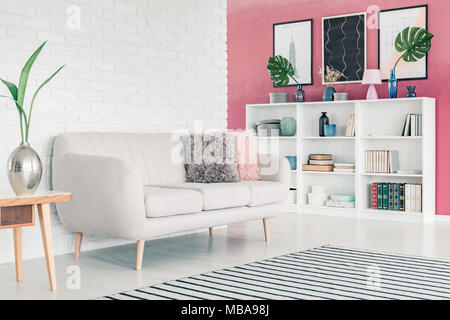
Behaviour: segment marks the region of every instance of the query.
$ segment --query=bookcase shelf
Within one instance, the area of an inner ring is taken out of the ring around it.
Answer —
[[[352,217],[358,219],[383,219],[392,221],[428,223],[434,221],[435,215],[435,98],[409,98],[328,102],[315,102],[272,104],[252,104],[246,106],[246,129],[253,129],[257,122],[268,119],[280,119],[286,116],[293,116],[297,121],[297,135],[293,137],[280,137],[278,145],[280,155],[296,155],[298,171],[292,172],[291,177],[295,179],[297,187],[297,205],[289,207],[302,214],[316,214]],[[370,209],[370,184],[375,182],[396,183],[422,183],[422,213]],[[399,155],[399,170],[421,170],[421,174],[365,173],[365,150],[397,150]],[[308,206],[307,195],[313,184],[325,185],[328,194],[339,193],[348,193],[355,194],[355,209]],[[301,167],[312,153],[332,153],[334,162],[347,163],[354,163],[357,169],[357,173],[347,172],[302,171]],[[404,123],[408,113],[415,114],[422,114],[422,136],[401,136]],[[318,137],[319,118],[322,112],[327,112],[331,124],[336,124],[337,137]],[[355,137],[346,137],[345,133],[348,119],[351,114],[355,115]]]
[[[333,141],[334,140],[343,140],[354,141],[355,139],[355,137],[340,136],[328,137],[322,137],[310,136],[308,137],[303,137],[304,140],[325,140],[323,141],[329,140]]]
[[[422,136],[364,136],[366,137],[361,137],[361,139],[372,140],[415,140],[420,141],[422,138]]]
[[[349,172],[343,172],[325,171],[301,171],[301,173],[306,174],[312,174],[329,175],[355,175],[355,173]]]
[[[360,175],[366,176],[370,176],[389,177],[407,177],[418,178],[422,178],[422,174],[405,174],[387,173],[370,173],[362,172],[364,173],[360,173]]]

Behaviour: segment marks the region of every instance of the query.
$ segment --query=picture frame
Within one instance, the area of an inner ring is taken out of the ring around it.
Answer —
[[[337,81],[336,84],[361,83],[364,72],[367,66],[367,42],[366,19],[366,12],[358,13],[326,17],[322,17],[322,67],[324,71],[327,66],[332,67],[343,73],[344,77]],[[326,85],[330,83],[325,82],[324,76],[322,76],[322,84]]]
[[[289,60],[292,64],[296,73],[293,77],[302,85],[313,85],[313,19],[300,20],[277,23],[273,24],[273,56],[281,55]],[[287,87],[292,86],[296,86],[296,84],[291,78]]]
[[[415,26],[428,29],[428,4],[413,6],[390,9],[380,10],[378,14],[378,67],[380,70],[382,80],[387,81],[394,63],[402,55],[396,51],[394,45],[396,35],[402,30],[407,27]],[[428,53],[424,58],[416,62],[399,62],[396,69],[396,74],[397,80],[411,80],[428,79]]]

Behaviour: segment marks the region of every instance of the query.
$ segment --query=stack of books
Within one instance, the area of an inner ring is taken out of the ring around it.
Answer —
[[[398,170],[399,164],[399,158],[398,151],[388,150],[365,150],[365,171],[368,173],[394,173]]]
[[[402,132],[402,136],[422,136],[422,114],[407,114],[404,124]]]
[[[337,172],[343,172],[354,173],[355,171],[355,164],[353,163],[335,163],[334,166],[334,171]]]
[[[355,115],[350,115],[347,125],[347,127],[345,136],[346,136],[350,137],[355,136]]]
[[[355,208],[355,195],[351,194],[334,194],[336,195],[331,195],[330,199],[326,201],[326,206],[328,207],[341,208]]]
[[[304,171],[333,171],[334,167],[333,158],[331,154],[310,154],[308,164],[304,164],[302,167],[303,172]]]
[[[396,211],[415,212],[422,212],[422,185],[418,184],[394,183],[371,183],[371,209]]]

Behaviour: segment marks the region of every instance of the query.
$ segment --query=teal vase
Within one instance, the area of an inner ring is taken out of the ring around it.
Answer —
[[[334,101],[334,93],[336,93],[336,91],[334,87],[326,87],[323,94],[323,101]]]
[[[296,120],[292,117],[285,117],[281,119],[280,124],[281,132],[281,136],[294,136],[296,133],[296,129],[297,125]]]

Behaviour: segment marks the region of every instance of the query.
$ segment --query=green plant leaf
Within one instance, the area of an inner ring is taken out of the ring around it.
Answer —
[[[398,34],[395,40],[395,48],[398,52],[403,53],[401,57],[397,60],[394,69],[400,60],[402,59],[407,62],[415,62],[423,58],[430,51],[431,47],[431,39],[435,36],[429,32],[425,29],[417,27],[407,27]]]
[[[18,89],[16,85],[12,83],[2,79],[0,79],[5,85],[11,93],[12,99],[15,103],[19,114],[20,128],[20,130],[22,142],[24,142],[23,123],[23,119],[25,119],[25,124],[26,122],[26,116],[23,109],[21,104],[19,104],[17,100],[18,96]],[[7,96],[3,96],[1,97],[5,97]]]
[[[29,112],[28,117],[28,121],[26,124],[26,137],[25,141],[28,141],[29,133],[29,129],[30,125],[31,117],[32,112],[34,103],[37,96],[41,89],[57,75],[60,71],[62,69],[66,66],[64,65],[63,65],[56,71],[46,80],[38,87],[34,94],[32,98]]]
[[[294,77],[295,71],[291,63],[287,59],[280,55],[272,57],[269,58],[267,67],[270,76],[275,86],[280,87],[285,86],[289,84],[289,78],[292,78],[298,85],[298,83]]]
[[[12,97],[16,102],[18,94],[18,89],[16,85],[12,83],[2,79],[0,79],[5,86],[7,87],[10,92]]]
[[[40,52],[41,52],[47,41],[45,41],[33,54],[26,63],[23,68],[21,73],[19,82],[17,99],[16,100],[19,105],[22,106],[24,101],[25,93],[28,81],[29,74],[32,66]]]

